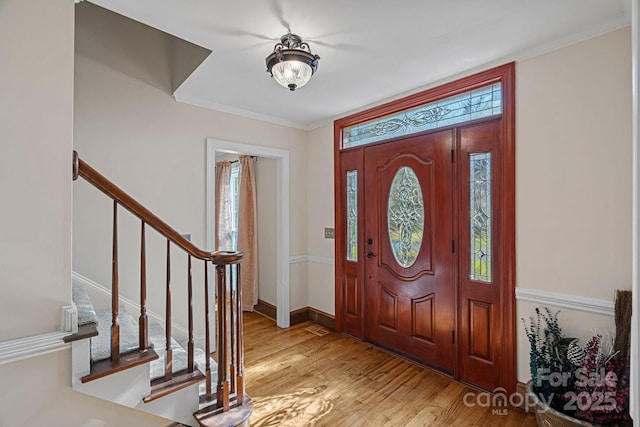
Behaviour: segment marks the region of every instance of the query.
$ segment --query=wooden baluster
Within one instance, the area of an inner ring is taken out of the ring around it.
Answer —
[[[170,240],[167,240],[167,259],[166,288],[166,307],[165,320],[166,342],[165,367],[165,380],[169,381],[172,377],[172,359],[171,336],[171,326],[172,322],[171,313],[171,278],[170,255]]]
[[[218,375],[217,392],[216,397],[217,401],[216,405],[218,408],[222,407],[224,411],[228,411],[230,407],[229,402],[229,392],[228,369],[227,336],[228,332],[227,317],[227,304],[225,266],[216,264],[218,296],[218,351]]]
[[[111,343],[111,362],[118,362],[120,358],[120,341],[119,337],[120,331],[120,327],[118,318],[119,302],[118,266],[117,215],[117,209],[118,205],[117,201],[114,201],[113,208],[113,227],[112,250],[112,299],[111,303],[112,307]]]
[[[192,277],[192,270],[191,255],[188,255],[188,330],[188,344],[187,348],[188,354],[188,372],[190,373],[194,371],[194,351],[195,349],[194,344],[193,331],[194,327],[193,320],[193,300]]]
[[[140,278],[140,303],[139,332],[139,350],[141,351],[149,347],[148,332],[148,317],[146,303],[147,305],[146,272],[146,249],[145,226],[145,222],[142,220],[141,231],[141,255]]]
[[[210,361],[211,348],[210,341],[210,318],[209,295],[208,265],[205,260],[204,266],[205,288],[205,296],[204,294],[205,302],[205,346],[206,368],[205,372],[206,382],[206,393],[205,397],[207,401],[210,401],[212,397],[212,385]]]
[[[229,374],[231,379],[230,384],[230,389],[231,393],[234,393],[236,389],[236,353],[235,338],[237,333],[235,325],[237,316],[236,307],[236,301],[238,296],[236,287],[234,287],[235,283],[234,277],[235,265],[231,264],[227,265],[229,281],[228,285],[230,298],[229,303],[229,335],[230,357],[230,365]]]
[[[244,360],[243,337],[243,323],[242,300],[241,273],[241,269],[239,264],[236,264],[237,292],[237,311],[238,315],[237,322],[237,340],[236,344],[237,352],[237,377],[236,384],[237,404],[242,406],[244,394]]]

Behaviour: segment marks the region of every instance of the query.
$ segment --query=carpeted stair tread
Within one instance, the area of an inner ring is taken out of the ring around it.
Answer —
[[[91,339],[91,363],[109,358],[111,353],[110,346],[112,315],[110,309],[97,309],[96,313],[98,321],[98,336]],[[139,341],[138,334],[138,323],[132,316],[125,312],[121,312],[118,316],[118,320],[120,327],[120,353],[127,353],[138,348]]]
[[[73,286],[72,291],[72,302],[76,305],[78,320],[77,318],[78,326],[81,326],[91,324],[98,325],[98,319],[92,303],[85,289],[78,286]]]
[[[99,309],[95,310],[85,290],[80,287],[74,287],[73,294],[74,302],[78,308],[79,324],[81,317],[84,324],[97,323],[98,335],[91,338],[91,363],[108,360],[110,356],[112,314],[110,309]],[[150,382],[165,377],[166,341],[164,325],[158,323],[149,323],[149,342],[159,357],[150,363]],[[120,326],[120,354],[128,353],[138,349],[139,339],[139,327],[137,319],[127,313],[125,307],[121,305],[119,309],[118,321]],[[186,350],[186,342],[183,347],[173,338],[171,338],[172,360],[172,370],[174,374],[185,371],[188,366],[188,354]],[[206,370],[206,359],[204,349],[194,348],[194,362],[197,369],[204,374]],[[213,379],[217,378],[217,365],[214,360],[210,359],[211,374]],[[200,394],[204,394],[203,387]]]
[[[157,323],[153,323],[149,325],[149,341],[154,345],[154,349],[159,356],[159,359],[151,363],[151,381],[165,376],[166,343],[165,330],[163,326]],[[175,339],[171,338],[172,360],[172,372],[176,373],[187,369],[188,365],[188,356],[187,351],[176,342]]]

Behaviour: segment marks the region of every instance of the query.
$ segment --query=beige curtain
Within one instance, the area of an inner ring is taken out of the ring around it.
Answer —
[[[242,156],[240,158],[239,198],[238,217],[238,251],[244,252],[244,259],[241,265],[241,274],[242,306],[244,311],[252,311],[258,300],[258,263],[257,230],[256,199],[255,184],[254,159],[250,156]]]
[[[216,235],[215,250],[223,250],[228,251],[233,250],[232,245],[231,227],[232,223],[231,195],[230,190],[231,162],[229,161],[216,162],[215,178],[216,190],[215,213]]]

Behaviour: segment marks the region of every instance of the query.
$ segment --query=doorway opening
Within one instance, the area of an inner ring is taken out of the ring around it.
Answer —
[[[289,152],[285,150],[208,138],[206,144],[206,244],[209,251],[215,247],[215,172],[216,154],[224,153],[231,154],[245,154],[274,160],[276,164],[276,181],[275,185],[276,201],[276,238],[276,322],[279,327],[286,328],[290,326],[290,300],[289,296],[290,280],[289,260],[290,256],[289,201]],[[212,270],[209,274],[214,278]]]

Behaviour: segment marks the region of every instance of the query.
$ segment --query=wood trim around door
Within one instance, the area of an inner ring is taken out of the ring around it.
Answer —
[[[353,159],[347,163],[358,163],[356,151],[362,150],[362,146],[342,150],[342,133],[344,128],[410,108],[422,105],[496,82],[502,82],[503,100],[503,109],[501,121],[501,143],[498,155],[502,164],[500,204],[502,214],[497,225],[504,242],[495,256],[500,258],[500,272],[502,285],[500,290],[501,308],[504,321],[502,334],[503,354],[502,367],[504,374],[502,386],[508,394],[516,391],[516,333],[515,288],[516,272],[515,219],[515,63],[512,62],[430,89],[339,119],[334,122],[334,162],[335,250],[335,329],[364,339],[364,331],[353,320],[345,322],[344,314],[345,298],[343,294],[343,282],[346,265],[345,256],[346,243],[345,239],[346,225],[344,218],[345,199],[342,194],[344,186],[343,181],[345,170],[353,167],[343,164],[343,159]],[[359,226],[359,254],[365,255],[366,247]],[[351,270],[358,275],[364,275],[364,269]],[[350,294],[363,298],[358,289]],[[354,278],[362,283],[364,276]]]

